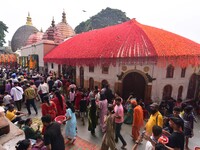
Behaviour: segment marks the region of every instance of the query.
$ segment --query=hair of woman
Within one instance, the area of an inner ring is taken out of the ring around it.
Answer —
[[[63,111],[63,104],[62,97],[59,91],[57,90],[56,89],[55,94],[58,99],[62,109]]]
[[[26,139],[25,140],[21,140],[17,142],[17,144],[15,148],[17,149],[15,150],[27,150],[31,143],[30,140]]]
[[[66,101],[68,102],[67,103],[66,102],[68,109],[69,107],[74,114],[75,110],[73,106],[70,102]]]

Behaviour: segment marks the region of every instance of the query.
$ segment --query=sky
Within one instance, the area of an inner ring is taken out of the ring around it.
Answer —
[[[95,15],[103,9],[109,7],[114,9],[118,9],[126,13],[126,16],[130,18],[135,18],[139,23],[155,27],[169,31],[178,34],[196,42],[200,44],[200,0],[7,0],[1,1],[0,17],[0,21],[3,21],[8,27],[8,32],[5,39],[6,41],[11,40],[16,30],[20,27],[26,24],[26,18],[29,12],[32,19],[33,26],[40,30],[42,28],[45,32],[51,23],[53,16],[56,24],[62,21],[62,14],[63,10],[65,11],[68,24],[74,29],[81,22],[86,20]],[[6,42],[5,46],[8,44]]]

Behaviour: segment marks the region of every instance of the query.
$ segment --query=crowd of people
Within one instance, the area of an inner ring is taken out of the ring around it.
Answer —
[[[133,150],[138,149],[138,145],[145,139],[147,140],[145,150],[161,149],[180,150],[186,149],[189,150],[189,139],[193,137],[194,122],[196,121],[193,111],[193,107],[184,103],[180,99],[176,101],[171,98],[159,104],[154,102],[147,104],[145,104],[143,100],[135,97],[134,93],[130,93],[129,99],[124,100],[116,93],[114,94],[107,84],[100,89],[96,85],[94,89],[85,90],[77,87],[75,83],[67,76],[56,76],[56,74],[51,72],[47,75],[42,75],[36,72],[29,74],[22,70],[14,71],[0,70],[0,104],[4,111],[5,115],[12,123],[16,123],[24,130],[25,136],[25,140],[19,141],[16,147],[17,150],[42,149],[61,150],[65,150],[65,144],[72,144],[75,142],[77,134],[77,119],[80,118],[84,126],[87,117],[88,123],[88,131],[90,131],[92,135],[95,135],[95,130],[98,124],[103,135],[101,150],[117,150],[116,144],[120,140],[122,144],[121,149],[126,149],[127,143],[121,133],[121,128],[124,123],[132,125],[131,137],[133,141]],[[41,103],[41,110],[43,126],[41,130],[39,125],[37,130],[35,130],[31,127],[32,122],[32,118],[28,117],[32,114],[31,105],[35,111],[35,115],[38,115],[37,101]],[[61,123],[57,123],[54,119],[58,116],[65,116],[65,119]],[[61,130],[61,124],[65,124],[65,134],[63,137]],[[30,145],[32,140],[37,140],[36,147]],[[27,112],[22,112],[22,106],[26,106]],[[26,115],[26,119],[22,118]]]

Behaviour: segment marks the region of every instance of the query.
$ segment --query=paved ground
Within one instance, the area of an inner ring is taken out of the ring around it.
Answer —
[[[75,145],[73,146],[66,145],[66,149],[73,150],[96,150],[98,146],[99,147],[100,147],[102,139],[102,135],[100,131],[99,126],[97,126],[95,136],[94,136],[88,131],[87,118],[85,118],[85,122],[87,123],[83,126],[81,121],[80,118],[77,118],[78,137],[80,137],[81,138],[76,141],[75,140]],[[199,145],[200,147],[200,120],[198,117],[198,123],[195,123],[194,136],[190,141],[189,147],[193,150],[195,146]],[[131,125],[129,125],[123,124],[122,129],[122,134],[125,139],[127,143],[127,150],[131,150],[132,147],[134,143],[133,142],[130,136],[131,134]],[[41,111],[39,106],[39,102],[37,102],[37,105],[39,109],[39,114],[36,116],[34,111],[31,107],[32,115],[29,117],[36,117],[40,118],[41,116]],[[146,141],[142,141],[144,142],[137,148],[140,150],[144,150],[145,145]],[[121,149],[122,144],[119,140],[119,143],[117,143],[117,148],[120,149]],[[91,148],[84,148],[80,149],[81,144],[82,145],[85,145],[90,147],[91,144]],[[23,112],[27,112],[26,108],[23,108]],[[16,143],[13,143],[13,147],[15,144]],[[63,129],[64,131],[64,127],[63,125]],[[11,148],[10,150],[12,150]]]

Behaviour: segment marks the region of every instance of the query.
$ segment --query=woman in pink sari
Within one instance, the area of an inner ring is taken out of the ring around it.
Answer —
[[[107,114],[108,110],[108,103],[107,99],[106,99],[104,94],[100,94],[99,109],[100,125],[101,131],[104,133],[106,130],[106,124],[104,122],[104,118]]]

